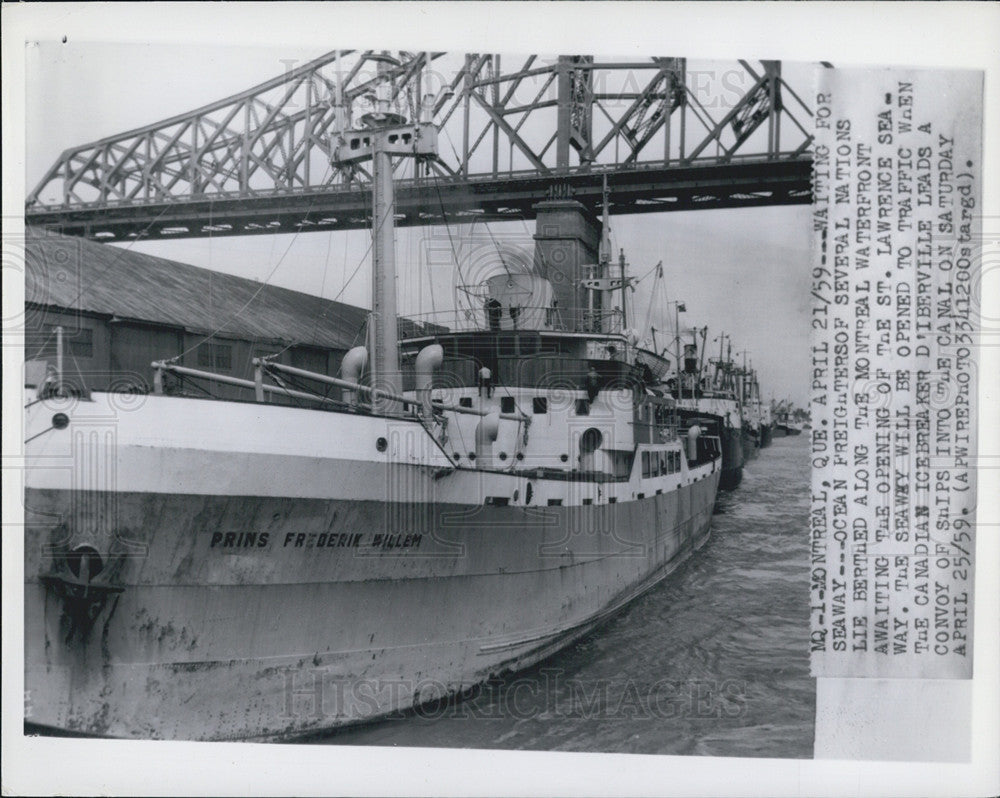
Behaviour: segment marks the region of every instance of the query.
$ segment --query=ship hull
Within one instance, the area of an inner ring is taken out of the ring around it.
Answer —
[[[767,448],[772,444],[773,434],[773,424],[762,424],[760,428],[760,448]]]
[[[707,539],[720,472],[717,461],[663,480],[663,491],[634,494],[632,486],[582,483],[573,489],[587,497],[568,506],[544,505],[544,496],[567,485],[515,475],[443,470],[423,456],[389,466],[345,453],[330,460],[295,453],[296,445],[268,454],[224,450],[204,439],[199,449],[133,442],[124,415],[112,455],[116,490],[74,489],[56,463],[30,470],[26,494],[26,720],[41,727],[112,737],[216,740],[285,739],[359,723],[466,690],[493,675],[529,666],[583,635],[665,576]],[[81,598],[71,553],[83,542],[102,555]],[[359,441],[367,436],[378,419],[349,419]],[[483,491],[510,495],[523,506],[493,505]],[[400,488],[434,500],[398,501]],[[535,504],[522,505],[530,482]],[[248,410],[230,404],[231,415]],[[260,465],[250,472],[247,457]]]
[[[739,429],[723,426],[720,438],[722,446],[722,471],[719,488],[728,491],[736,489],[742,483],[743,467],[745,460],[741,433]]]
[[[747,459],[742,428],[729,424],[730,415],[723,415],[718,412],[718,402],[714,406],[710,401],[694,400],[694,407],[682,407],[678,409],[679,416],[688,422],[706,426],[707,432],[719,438],[721,446],[721,473],[718,489],[728,491],[735,490],[742,482],[744,464]]]

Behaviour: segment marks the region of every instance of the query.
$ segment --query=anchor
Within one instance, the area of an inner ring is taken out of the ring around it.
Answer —
[[[67,643],[77,632],[85,639],[110,598],[124,592],[124,587],[112,580],[121,566],[122,556],[109,556],[106,563],[94,545],[83,543],[70,550],[66,544],[53,546],[54,567],[49,573],[40,575],[40,580],[61,599],[64,614],[70,623],[67,638]]]

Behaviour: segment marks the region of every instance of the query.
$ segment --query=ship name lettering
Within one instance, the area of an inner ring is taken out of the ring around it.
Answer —
[[[372,540],[371,546],[377,548],[412,548],[419,547],[422,540],[422,534],[409,534],[405,535],[399,534],[375,534]]]
[[[212,533],[210,544],[210,548],[220,547],[221,548],[244,548],[257,547],[262,548],[267,546],[270,533],[266,532],[261,533],[249,532],[243,533],[229,532],[225,533],[219,532]]]
[[[298,533],[290,532],[285,535],[283,546],[287,547],[292,546],[296,548],[324,548],[359,547],[362,533],[343,533],[339,534],[331,533]]]

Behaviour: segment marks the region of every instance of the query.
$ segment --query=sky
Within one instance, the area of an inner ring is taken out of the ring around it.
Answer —
[[[612,246],[624,249],[633,277],[647,275],[659,261],[663,261],[663,284],[655,287],[652,275],[638,283],[628,310],[634,326],[672,329],[671,311],[660,302],[650,303],[651,294],[685,302],[681,328],[709,326],[709,344],[722,332],[731,336],[734,352],[746,350],[761,379],[763,396],[790,400],[802,407],[808,402],[809,324],[810,209],[807,205],[750,209],[689,211],[611,217]],[[326,51],[320,48],[56,41],[30,43],[27,51],[26,186],[31,190],[64,149],[180,114],[258,84]],[[363,306],[370,304],[369,237],[367,230],[144,242],[125,245],[135,250]],[[399,308],[406,315],[448,319],[455,303],[456,270],[453,262],[425,264],[428,240],[448,231],[418,228],[397,230]],[[470,253],[491,238],[530,250],[533,221],[469,225],[450,230],[452,236],[465,241],[458,251]],[[785,77],[795,82],[794,65],[788,66]]]

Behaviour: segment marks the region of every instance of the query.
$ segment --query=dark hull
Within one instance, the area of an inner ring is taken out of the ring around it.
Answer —
[[[743,427],[741,437],[741,441],[745,462],[750,460],[756,457],[758,452],[758,441],[757,436],[752,433],[747,427]]]
[[[773,436],[773,426],[769,424],[762,424],[760,430],[760,448],[767,448],[772,444]]]
[[[730,427],[724,427],[720,436],[722,443],[722,469],[719,488],[725,490],[732,490],[738,487],[742,481],[743,467],[745,460],[740,431]]]
[[[707,427],[707,434],[718,437],[721,441],[722,461],[719,490],[733,490],[741,484],[746,457],[741,430],[726,424],[725,419],[719,416],[692,409],[678,409],[679,418],[687,422],[697,420],[701,426]]]

